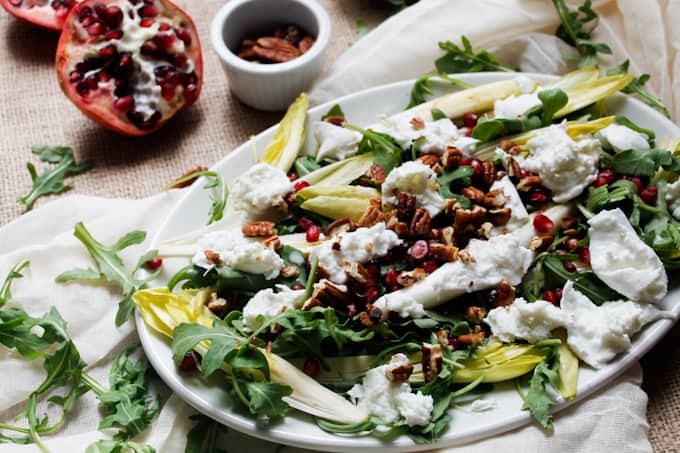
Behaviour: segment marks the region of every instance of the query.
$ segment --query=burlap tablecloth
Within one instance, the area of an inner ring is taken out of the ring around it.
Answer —
[[[204,91],[197,105],[181,115],[159,132],[149,137],[133,139],[119,136],[104,130],[88,120],[63,96],[56,82],[54,57],[58,36],[21,23],[2,11],[0,15],[0,164],[4,175],[0,182],[0,225],[20,215],[23,209],[15,200],[30,189],[30,179],[25,167],[27,161],[36,161],[29,148],[37,144],[64,144],[74,147],[78,159],[93,159],[96,165],[94,169],[71,180],[77,192],[99,196],[141,198],[162,190],[168,182],[196,165],[210,165],[220,159],[237,145],[277,121],[281,115],[257,112],[241,104],[230,95],[228,84],[216,56],[212,51],[208,37],[209,22],[224,0],[177,0],[193,16],[200,31],[204,50],[205,72]],[[650,440],[656,451],[679,451],[680,441],[680,350],[677,346],[680,339],[680,325],[676,328],[651,352],[642,360],[645,380],[644,387],[649,395]],[[328,64],[356,39],[356,19],[362,19],[372,28],[389,14],[389,8],[377,0],[318,0],[327,8],[333,23],[333,34],[327,56]]]

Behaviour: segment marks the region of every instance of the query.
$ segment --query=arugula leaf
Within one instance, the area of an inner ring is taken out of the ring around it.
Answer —
[[[626,87],[621,90],[623,93],[630,94],[636,94],[644,102],[662,112],[666,117],[670,118],[671,116],[668,107],[664,104],[662,100],[658,98],[645,89],[644,87],[650,78],[650,74],[643,74],[638,77],[633,79]],[[607,75],[625,74],[629,72],[629,60],[627,59],[618,66],[612,68],[607,71]]]
[[[386,175],[393,169],[402,163],[402,149],[390,135],[382,133],[369,129],[364,129],[351,124],[345,124],[344,127],[353,130],[362,134],[363,138],[359,145],[359,153],[363,153],[371,151],[375,154],[374,162],[384,169]]]
[[[57,194],[68,190],[72,187],[65,184],[64,179],[69,176],[73,176],[88,170],[93,166],[92,161],[86,161],[76,162],[73,151],[70,147],[60,146],[35,146],[31,149],[33,153],[39,155],[41,161],[55,165],[45,170],[39,176],[33,163],[27,163],[27,168],[30,174],[33,186],[29,193],[19,198],[19,203],[26,205],[25,211],[31,210],[38,198],[50,194]]]
[[[159,404],[146,391],[146,377],[150,369],[150,365],[147,359],[143,358],[137,361],[130,360],[130,354],[139,347],[133,346],[124,350],[115,358],[109,374],[110,390],[98,394],[97,398],[101,401],[108,414],[99,424],[99,430],[114,426],[120,429],[113,439],[123,441],[134,437],[148,428],[153,418],[159,412]]]
[[[655,141],[656,135],[654,131],[650,129],[644,128],[638,125],[626,117],[620,115],[615,117],[615,122],[619,124],[627,127],[637,132],[647,135],[649,141]]]
[[[550,288],[563,287],[567,280],[572,280],[575,289],[587,296],[595,305],[600,305],[607,301],[623,299],[623,297],[609,287],[603,282],[591,271],[569,272],[563,268],[563,260],[571,257],[564,255],[547,254],[544,257],[543,267],[544,265],[545,285]]]
[[[294,164],[295,171],[300,178],[322,167],[316,162],[314,156],[306,155],[301,157],[297,158]]]
[[[437,108],[433,108],[431,111],[431,115],[434,121],[447,118],[446,114],[441,110]]]
[[[5,279],[0,289],[0,309],[6,304],[11,301],[12,297],[10,288],[13,280],[18,279],[24,276],[20,273],[24,268],[28,266],[29,262],[28,260],[22,260],[13,267],[11,269]]]
[[[426,96],[431,96],[435,93],[429,88],[428,84],[431,82],[440,82],[444,81],[454,86],[461,88],[469,88],[473,85],[468,84],[457,79],[452,78],[445,73],[439,73],[441,74],[427,75],[420,78],[414,83],[414,86],[411,91],[409,104],[406,106],[405,110],[410,109],[427,101]],[[443,118],[447,118],[445,114]]]
[[[188,432],[185,453],[226,453],[228,451],[218,448],[218,444],[222,435],[227,433],[228,429],[223,425],[203,415],[198,414],[188,417],[192,420],[196,422],[192,429]]]
[[[397,12],[413,4],[418,2],[420,0],[383,0],[384,2],[389,4],[393,6]]]
[[[33,328],[38,325],[38,320],[29,316],[24,310],[17,308],[10,308],[0,312],[0,344],[10,349],[14,349],[27,359],[32,360],[43,355],[43,351],[51,344],[33,332]]]
[[[554,115],[568,103],[568,96],[564,91],[558,88],[544,90],[538,93],[538,98],[542,103],[541,116],[542,126],[549,126],[552,122]]]
[[[556,393],[559,386],[559,353],[556,346],[552,346],[548,355],[544,361],[538,364],[534,370],[529,386],[529,390],[526,395],[522,394],[518,384],[517,388],[524,401],[522,410],[529,410],[533,418],[540,423],[543,428],[547,430],[553,430],[551,410],[556,403],[556,400],[551,392],[547,390],[547,386],[551,386]]]
[[[676,172],[680,170],[680,161],[672,155],[670,151],[658,149],[632,149],[619,152],[614,156],[612,164],[615,172],[629,175],[638,176],[653,177],[661,167],[667,170]]]
[[[145,445],[134,442],[128,442],[112,440],[100,440],[91,444],[86,448],[85,453],[156,453],[155,449],[149,445]]]
[[[339,117],[346,118],[345,114],[339,104],[336,104],[331,107],[332,108],[321,117],[321,121],[323,121],[331,117]]]
[[[211,197],[212,203],[209,215],[208,225],[220,220],[223,218],[223,213],[226,206],[229,194],[229,189],[220,174],[214,171],[206,170],[197,170],[181,177],[171,183],[168,187],[181,187],[183,184],[202,176],[208,180],[203,189],[213,189]]]
[[[439,73],[455,73],[476,72],[493,71],[514,72],[513,70],[500,64],[494,55],[485,50],[481,50],[476,55],[469,40],[466,36],[461,35],[462,48],[450,41],[439,42],[439,46],[441,50],[445,51],[445,55],[439,58],[435,62],[435,67]]]
[[[462,181],[462,184],[466,185],[466,179],[471,177],[474,173],[474,167],[470,166],[462,166],[450,172],[445,172],[437,178],[440,185],[439,193],[445,198],[449,199],[456,198],[463,204],[468,204],[471,202],[466,198],[453,193],[451,189],[452,184],[457,181]],[[467,199],[468,203],[463,202]]]
[[[114,245],[106,246],[96,240],[90,233],[82,222],[78,222],[75,227],[74,236],[84,245],[95,262],[96,270],[90,269],[77,269],[65,272],[56,277],[55,282],[64,283],[79,280],[105,280],[112,283],[117,283],[122,287],[123,297],[119,302],[119,307],[116,316],[116,325],[119,326],[128,320],[134,311],[134,305],[132,301],[132,294],[146,286],[147,282],[156,277],[157,272],[142,280],[137,279],[135,275],[143,267],[145,262],[157,255],[157,250],[151,250],[142,256],[133,270],[129,273],[118,253],[129,246],[142,243],[146,237],[146,233],[142,231],[133,231],[123,236]]]
[[[592,0],[585,0],[584,4],[575,11],[571,11],[564,0],[552,0],[561,22],[556,32],[556,36],[563,40],[568,44],[575,47],[578,53],[574,55],[566,56],[568,58],[579,61],[578,67],[583,68],[592,66],[597,64],[597,53],[612,55],[611,47],[603,43],[596,43],[592,41],[592,33],[598,22],[598,15],[592,8]]]

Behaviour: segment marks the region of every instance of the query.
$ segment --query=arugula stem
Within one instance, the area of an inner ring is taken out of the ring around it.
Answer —
[[[485,374],[482,374],[477,378],[473,381],[462,388],[450,394],[452,400],[469,392],[473,390],[483,382],[485,378]]]
[[[232,385],[236,394],[239,399],[244,405],[244,406],[249,407],[250,403],[248,399],[243,393],[238,382],[238,380],[236,376],[236,372],[232,372],[230,376],[231,377]]]
[[[29,429],[7,424],[1,423],[0,424],[0,430],[8,430],[25,434],[30,434],[30,433]]]
[[[315,275],[317,271],[319,261],[318,257],[314,257],[310,268],[310,272],[306,283],[304,297],[303,295],[303,300],[306,300],[310,298],[312,293],[314,281],[315,279]]]
[[[561,0],[551,0],[557,12],[564,30],[581,54],[578,44],[578,38],[575,32],[569,19],[569,14],[570,12],[566,4]]]
[[[11,284],[14,279],[22,277],[20,273],[29,263],[28,259],[24,259],[17,264],[11,269],[4,282],[0,288],[0,308],[8,302],[11,296],[10,289]]]
[[[82,371],[81,377],[83,382],[93,391],[99,396],[100,395],[109,391],[96,380],[88,374]]]
[[[524,402],[525,400],[526,402],[526,395],[523,391],[518,377],[516,380],[515,378],[515,387],[517,392]]]
[[[36,428],[39,422],[37,419],[36,414],[37,394],[34,392],[29,396],[27,409],[26,411],[28,420],[29,428],[29,435],[33,441],[43,453],[51,453],[50,451],[42,441],[40,436]]]

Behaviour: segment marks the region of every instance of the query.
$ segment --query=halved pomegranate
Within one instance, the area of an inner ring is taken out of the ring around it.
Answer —
[[[70,10],[79,0],[0,0],[0,5],[10,13],[18,18],[33,24],[50,30],[61,31],[65,20]]]
[[[104,126],[122,134],[133,136],[146,135],[160,128],[179,111],[193,104],[200,94],[203,79],[201,47],[195,25],[186,13],[168,0],[85,0],[73,8],[67,19],[58,45],[56,60],[59,82],[66,95],[89,117]]]

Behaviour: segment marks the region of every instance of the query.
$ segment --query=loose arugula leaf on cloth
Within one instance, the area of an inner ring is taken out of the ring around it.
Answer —
[[[494,55],[483,49],[475,54],[470,41],[465,35],[461,35],[462,48],[451,41],[438,42],[441,50],[445,51],[445,55],[439,58],[435,62],[435,67],[439,73],[454,73],[477,72],[493,71],[514,72],[514,70],[500,64]]]
[[[63,283],[80,280],[105,280],[112,283],[117,283],[122,287],[123,297],[119,302],[119,306],[115,322],[118,327],[129,319],[135,309],[131,298],[133,293],[145,287],[148,281],[156,277],[157,272],[141,280],[136,277],[137,272],[143,267],[146,262],[157,255],[156,250],[151,250],[142,256],[132,271],[128,271],[118,253],[129,246],[142,243],[146,237],[146,233],[138,230],[127,233],[111,246],[106,246],[95,239],[86,228],[82,222],[78,222],[75,227],[74,236],[84,245],[95,262],[96,269],[76,269],[64,272],[55,278],[56,282]]]
[[[35,146],[31,149],[33,153],[39,155],[41,161],[49,163],[54,165],[39,175],[33,163],[27,163],[27,168],[30,174],[33,186],[29,193],[19,198],[19,203],[26,205],[25,211],[31,210],[38,198],[50,194],[57,194],[68,190],[72,187],[65,184],[64,180],[66,177],[76,175],[90,169],[93,165],[92,161],[86,161],[76,162],[72,148],[63,146]]]
[[[560,362],[557,346],[561,341],[555,339],[556,343],[543,342],[548,351],[548,355],[544,361],[537,365],[530,380],[528,393],[524,394],[521,389],[519,382],[517,380],[517,390],[524,401],[523,410],[529,410],[533,418],[540,423],[543,428],[547,430],[553,430],[551,410],[557,402],[553,394],[558,391],[560,382],[559,371]],[[553,392],[547,389],[548,386],[552,387]]]
[[[223,425],[203,415],[198,414],[188,417],[196,423],[193,428],[188,432],[185,453],[226,453],[228,451],[218,448],[222,435],[227,433],[228,429]]]
[[[432,83],[440,82],[444,81],[456,87],[465,89],[474,86],[472,85],[453,78],[442,72],[441,74],[427,75],[420,78],[416,81],[411,91],[409,104],[406,106],[405,110],[410,109],[427,101],[426,96],[432,96],[435,94],[428,85]],[[433,119],[435,119],[433,113]]]
[[[351,124],[345,124],[344,127],[362,134],[363,138],[359,145],[359,154],[371,152],[374,154],[374,163],[378,165],[384,170],[385,174],[389,174],[392,169],[402,164],[402,149],[390,135],[378,132],[371,129],[364,129]]]
[[[91,444],[86,448],[85,453],[156,453],[156,450],[151,446],[129,441],[100,440]]]
[[[592,8],[592,0],[587,0],[575,11],[570,10],[565,0],[552,0],[561,22],[556,32],[556,36],[577,49],[578,53],[574,55],[567,56],[567,58],[579,61],[578,67],[583,68],[592,66],[597,64],[597,55],[601,54],[612,55],[611,47],[604,43],[595,43],[592,39],[592,32],[596,28],[599,16]]]
[[[208,181],[203,189],[214,189],[211,196],[212,204],[209,213],[208,225],[220,220],[223,218],[223,213],[227,203],[229,195],[229,189],[220,174],[214,171],[204,170],[197,170],[179,178],[171,183],[168,187],[179,187],[199,177],[205,177]]]
[[[648,91],[644,87],[650,78],[650,74],[643,74],[638,77],[633,79],[626,87],[621,90],[623,93],[630,94],[637,94],[641,100],[647,104],[661,111],[666,117],[670,118],[671,116],[668,107],[664,104],[662,100],[658,98]],[[623,74],[628,73],[630,61],[626,60],[618,66],[617,66],[608,70],[607,75]]]
[[[11,301],[12,297],[11,292],[11,286],[12,282],[16,279],[23,278],[21,271],[29,265],[29,260],[22,260],[13,267],[11,268],[2,285],[0,288],[0,308]]]

